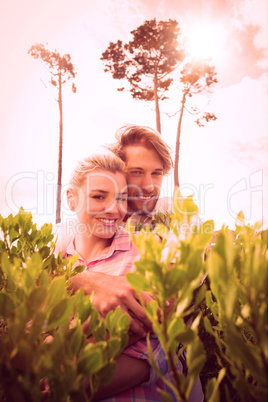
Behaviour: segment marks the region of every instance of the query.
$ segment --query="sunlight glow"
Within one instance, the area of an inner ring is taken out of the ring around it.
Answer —
[[[191,56],[195,58],[201,59],[210,58],[214,60],[218,59],[223,54],[224,42],[224,32],[223,27],[219,24],[213,24],[207,21],[207,22],[200,23],[193,26],[189,30],[187,44],[187,49]]]

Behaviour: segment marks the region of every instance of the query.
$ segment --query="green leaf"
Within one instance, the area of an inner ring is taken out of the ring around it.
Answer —
[[[8,254],[5,252],[3,252],[1,258],[1,267],[4,274],[5,274],[8,278],[11,274],[12,276],[11,269],[12,266],[8,257]]]
[[[76,356],[78,353],[81,347],[83,339],[83,331],[81,325],[77,325],[71,332],[70,345],[70,349],[72,356]]]
[[[93,331],[93,335],[96,340],[97,341],[101,341],[105,340],[106,336],[106,329],[103,321],[100,320],[98,324],[94,329]]]
[[[197,336],[189,345],[187,349],[187,359],[189,371],[189,375],[194,378],[198,377],[204,365],[206,358],[205,360],[205,355],[203,347],[201,342],[199,338]]]
[[[2,293],[0,293],[0,316],[7,318],[12,314],[15,308],[15,306],[10,296],[6,294]]]
[[[45,324],[46,315],[45,313],[41,311],[40,313],[40,311],[36,313],[33,319],[31,324],[29,337],[29,341],[33,344],[37,341],[37,338],[41,336],[43,332],[44,322]]]
[[[212,326],[208,318],[209,317],[204,317],[203,322],[204,320],[204,325],[207,332],[213,336],[215,336],[215,334],[212,328]]]
[[[51,235],[53,227],[52,224],[46,224],[48,223],[44,224],[41,228],[41,233],[43,237],[47,237],[47,236]]]
[[[238,214],[236,220],[237,218],[237,221],[243,225],[245,225],[245,217],[243,212],[241,210]]]
[[[90,377],[100,369],[103,363],[103,354],[101,349],[92,347],[92,348],[87,349],[81,353],[78,359],[77,364],[77,365],[79,372],[85,373],[86,375]]]
[[[108,360],[116,358],[120,353],[121,351],[121,344],[120,339],[109,339],[107,342],[107,350],[106,348],[107,358]]]
[[[153,300],[146,304],[146,310],[150,319],[152,322],[156,320],[157,322],[158,320],[158,313],[157,315],[158,306],[157,302],[154,300]]]
[[[80,266],[76,266],[73,270],[74,273],[77,274],[83,272],[85,270],[85,266],[83,265],[78,265]]]
[[[224,368],[222,368],[219,372],[217,379],[213,378],[209,380],[206,386],[206,400],[209,402],[219,402],[220,400],[219,386],[226,373],[226,369]]]
[[[47,258],[49,256],[50,252],[50,248],[47,246],[42,247],[39,251],[39,252],[43,260]]]
[[[262,371],[258,360],[252,351],[249,345],[245,344],[240,333],[236,327],[230,321],[226,330],[227,342],[232,358],[236,360],[237,364],[239,364],[243,370],[244,367],[255,377],[262,379],[261,371]]]
[[[188,261],[188,264],[187,277],[190,282],[197,278],[200,272],[202,265],[202,259],[200,254],[199,251],[195,251],[190,257]]]
[[[48,310],[54,305],[58,303],[60,300],[66,296],[65,279],[64,277],[57,277],[53,279],[53,280],[50,284],[48,291],[48,300],[46,308]]]
[[[170,340],[171,342],[183,329],[184,331],[185,325],[183,319],[178,317],[176,317],[172,319],[168,326],[167,332]]]
[[[88,296],[84,295],[83,289],[79,289],[72,298],[74,314],[75,312],[80,319],[83,324],[87,319],[91,313],[92,309],[91,295]]]
[[[130,323],[129,317],[126,313],[122,315],[119,320],[118,325],[118,330],[122,331],[123,330],[128,331]]]
[[[87,337],[88,336],[93,333],[93,332],[98,325],[99,323],[99,316],[97,310],[94,308],[91,313],[91,315],[89,325],[89,329],[87,333]]]
[[[47,326],[47,330],[50,330],[60,325],[67,320],[70,319],[71,313],[71,304],[70,299],[65,298],[65,299],[60,300],[52,309],[49,315],[48,320]]]
[[[44,287],[40,287],[33,289],[29,295],[27,301],[29,308],[33,311],[37,311],[44,306],[46,299],[47,293],[47,289]]]
[[[50,278],[48,272],[45,270],[44,269],[41,273],[39,283],[40,287],[43,287],[47,288],[49,284],[50,280]]]
[[[128,281],[133,288],[138,291],[150,291],[151,289],[150,284],[146,278],[145,280],[145,277],[138,273],[127,273],[126,276],[127,281]]]
[[[191,329],[186,327],[184,330],[179,332],[175,339],[177,343],[181,343],[185,345],[188,345],[192,343],[196,337],[195,333]]]
[[[184,213],[187,217],[188,224],[191,220],[191,217],[197,213],[198,212],[198,208],[197,206],[193,201],[193,195],[191,195],[185,198],[183,202],[183,207]]]
[[[198,229],[199,239],[199,245],[204,248],[204,247],[208,246],[207,245],[211,240],[213,236],[214,226],[214,221],[212,220],[208,220],[201,225],[199,231]]]
[[[167,273],[166,277],[165,294],[166,298],[170,298],[171,297],[181,289],[184,284],[186,276],[184,271],[183,271],[175,266],[174,267],[170,269]]]

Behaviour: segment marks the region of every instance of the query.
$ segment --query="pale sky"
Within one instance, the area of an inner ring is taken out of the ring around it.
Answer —
[[[56,49],[62,54],[69,53],[77,73],[75,80],[77,91],[74,95],[66,84],[63,93],[64,130],[63,135],[63,221],[69,216],[64,193],[67,187],[69,176],[77,161],[88,154],[98,150],[104,144],[113,142],[115,130],[127,123],[146,125],[155,128],[155,118],[154,105],[132,99],[129,93],[117,92],[117,87],[123,86],[108,73],[104,73],[100,57],[111,41],[122,40],[127,43],[131,38],[130,32],[148,19],[167,20],[171,18],[177,20],[184,36],[189,38],[200,35],[205,29],[208,38],[214,37],[214,59],[219,82],[212,93],[204,95],[196,101],[207,110],[216,114],[218,119],[199,129],[192,116],[185,114],[182,127],[180,164],[180,182],[185,195],[193,192],[202,220],[214,219],[217,229],[223,224],[233,227],[237,213],[243,209],[247,222],[264,221],[264,227],[268,226],[268,128],[267,63],[268,13],[266,0],[164,0],[102,0],[79,0],[75,2],[68,0],[0,0],[0,39],[1,61],[0,88],[0,124],[1,174],[0,213],[4,216],[17,213],[20,205],[33,213],[34,219],[39,225],[48,222],[55,223],[58,146],[58,126],[59,118],[56,89],[49,84],[50,76],[39,60],[33,59],[27,52],[34,43],[42,43],[52,50]],[[178,116],[168,117],[167,113],[172,115],[179,109],[181,96],[177,79],[170,93],[170,99],[160,104],[162,123],[162,137],[174,151]],[[172,196],[173,178],[171,174],[164,180],[162,196]]]

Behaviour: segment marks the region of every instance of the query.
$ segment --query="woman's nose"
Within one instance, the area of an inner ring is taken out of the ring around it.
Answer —
[[[105,209],[105,212],[113,213],[117,213],[119,209],[118,201],[114,200],[108,204],[107,205]]]

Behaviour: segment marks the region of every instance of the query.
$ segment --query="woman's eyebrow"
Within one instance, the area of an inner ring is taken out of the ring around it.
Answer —
[[[103,190],[93,189],[92,188],[91,193],[96,192],[104,194],[109,194],[109,191]],[[123,195],[128,193],[126,192],[128,191],[123,191],[123,192],[118,193],[121,194]]]
[[[92,189],[91,192],[96,192],[104,194],[108,194],[109,192],[105,190],[97,189]]]

